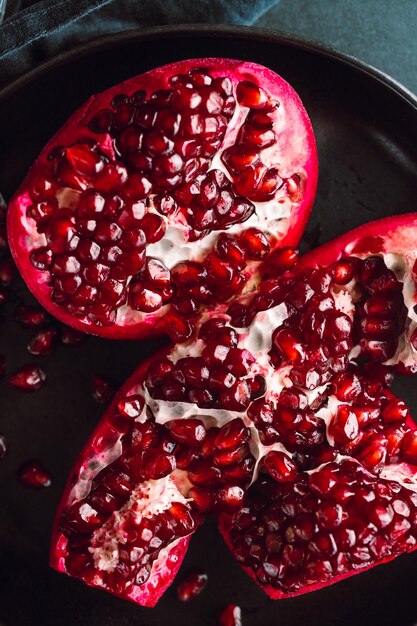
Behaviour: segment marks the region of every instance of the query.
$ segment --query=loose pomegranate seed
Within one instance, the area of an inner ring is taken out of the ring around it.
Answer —
[[[27,349],[30,354],[38,356],[46,356],[50,354],[53,350],[57,335],[57,331],[54,329],[43,329],[38,332],[30,341],[27,346]]]
[[[193,572],[186,577],[178,586],[177,591],[178,598],[183,602],[187,602],[201,593],[207,583],[208,578],[207,574],[200,572]]]
[[[11,257],[7,256],[0,260],[0,284],[5,287],[9,286],[17,276],[17,270]]]
[[[297,467],[290,457],[284,453],[277,451],[272,451],[267,453],[263,460],[265,469],[270,476],[276,481],[280,483],[294,480],[297,474]]]
[[[9,377],[9,383],[18,390],[33,392],[31,391],[38,391],[43,385],[46,379],[46,376],[42,368],[34,364],[29,364],[22,367]]]
[[[48,314],[42,309],[37,307],[28,306],[21,304],[16,307],[14,312],[14,316],[15,320],[23,326],[28,327],[41,327],[47,324],[49,320]]]
[[[99,404],[106,405],[110,403],[114,396],[116,390],[116,386],[114,381],[109,378],[105,376],[99,375],[94,375],[91,380],[91,389],[92,395],[95,401]]]
[[[51,486],[51,475],[38,460],[29,460],[21,465],[18,471],[18,477],[20,482],[26,487],[38,489]]]
[[[233,604],[229,604],[220,612],[218,620],[218,626],[242,626],[241,614],[241,610],[239,606]]]
[[[0,459],[4,458],[7,453],[8,448],[8,444],[6,439],[5,436],[0,434]]]

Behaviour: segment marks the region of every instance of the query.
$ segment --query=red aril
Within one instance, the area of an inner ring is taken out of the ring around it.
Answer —
[[[23,463],[19,468],[18,473],[18,477],[21,484],[27,487],[37,489],[48,487],[51,485],[51,475],[39,461],[35,460],[30,460]]]
[[[270,69],[251,63],[226,59],[201,59],[183,61],[152,70],[105,91],[84,104],[45,147],[9,206],[8,233],[12,253],[28,286],[48,312],[75,329],[111,338],[137,338],[154,333],[167,332],[175,342],[189,338],[202,307],[226,301],[242,292],[263,259],[279,246],[298,243],[314,199],[317,175],[317,161],[314,137],[309,120],[294,90]],[[9,261],[0,273],[7,283],[13,269]],[[188,317],[188,324],[179,324],[177,314]],[[195,267],[199,268],[199,280],[195,281]]]
[[[177,594],[179,599],[183,602],[189,602],[193,598],[200,594],[206,585],[208,578],[207,574],[200,572],[193,572],[184,579],[180,583],[177,588]]]
[[[241,610],[239,606],[233,604],[229,604],[220,612],[218,620],[218,626],[242,626],[241,614]]]
[[[36,364],[29,364],[23,366],[13,374],[9,376],[9,384],[20,390],[29,392],[38,391],[43,385],[46,379],[46,376],[44,370]]]

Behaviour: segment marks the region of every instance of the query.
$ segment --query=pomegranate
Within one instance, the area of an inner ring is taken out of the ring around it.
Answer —
[[[172,580],[186,551],[189,538],[210,511],[218,513],[221,532],[242,567],[273,598],[302,593],[334,582],[414,549],[417,543],[417,429],[404,402],[390,390],[395,365],[412,371],[415,352],[415,277],[417,215],[413,214],[379,221],[357,229],[298,260],[291,250],[281,252],[281,266],[277,261],[274,278],[264,279],[256,292],[206,313],[200,320],[194,337],[145,361],[119,391],[83,451],[71,475],[57,513],[51,551],[51,566],[97,587],[152,607]]]
[[[156,332],[169,334],[174,341],[188,339],[202,307],[226,301],[250,286],[250,279],[269,252],[282,244],[298,243],[314,199],[317,175],[317,157],[311,124],[297,95],[284,80],[265,67],[247,62],[224,59],[200,59],[183,61],[152,70],[105,91],[84,104],[45,147],[10,204],[8,212],[8,233],[11,251],[27,285],[48,312],[75,329],[111,338],[137,338]]]

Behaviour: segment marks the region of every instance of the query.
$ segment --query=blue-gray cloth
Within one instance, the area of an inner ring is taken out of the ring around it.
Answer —
[[[6,84],[49,58],[78,44],[101,35],[134,28],[167,24],[198,23],[251,24],[279,0],[42,0],[10,17],[0,26],[0,87]]]

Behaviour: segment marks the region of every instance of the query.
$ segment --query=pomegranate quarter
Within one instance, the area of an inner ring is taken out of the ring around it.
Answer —
[[[279,246],[297,244],[307,220],[315,194],[317,178],[317,160],[314,136],[308,117],[295,91],[274,72],[257,64],[227,59],[199,59],[177,62],[140,75],[95,96],[85,103],[43,149],[12,201],[8,213],[8,235],[13,256],[26,283],[43,307],[58,319],[79,330],[110,338],[138,338],[154,333],[167,333],[175,342],[189,339],[202,308],[226,301],[243,291],[267,253]]]
[[[191,536],[209,512],[216,512],[224,539],[245,571],[273,598],[287,597],[323,587],[417,548],[417,430],[405,403],[389,389],[395,368],[412,373],[416,364],[416,213],[375,222],[355,230],[300,259],[287,251],[284,262],[276,264],[276,277],[263,280],[256,291],[201,317],[193,337],[151,358],[139,368],[120,390],[86,445],[71,474],[56,517],[51,553],[52,566],[88,583],[149,607],[154,605],[176,574]]]

